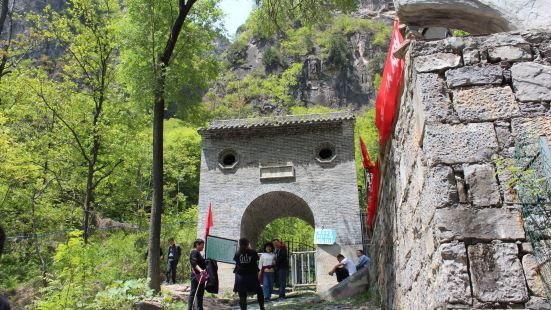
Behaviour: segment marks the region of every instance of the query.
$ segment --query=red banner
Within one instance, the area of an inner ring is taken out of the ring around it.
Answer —
[[[372,175],[371,186],[370,191],[368,195],[368,208],[367,212],[368,218],[368,225],[369,231],[373,229],[374,220],[376,215],[377,209],[378,193],[379,175],[378,171],[379,167],[379,161],[377,160],[372,170]]]
[[[403,74],[404,61],[393,56],[393,54],[399,47],[403,41],[403,38],[399,30],[399,22],[396,18],[394,25],[390,46],[387,56],[384,70],[376,101],[376,125],[379,130],[379,136],[380,144],[383,145],[387,142],[390,137],[396,114],[398,98]]]

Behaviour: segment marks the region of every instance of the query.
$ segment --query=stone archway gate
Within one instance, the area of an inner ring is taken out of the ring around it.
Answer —
[[[205,220],[209,204],[212,204],[214,225],[209,232],[213,235],[235,239],[246,236],[254,244],[265,226],[275,219],[283,217],[298,217],[309,223],[317,229],[334,229],[338,237],[335,245],[316,245],[316,268],[317,290],[324,290],[336,284],[336,279],[326,274],[336,262],[335,255],[341,253],[348,257],[355,257],[355,250],[362,247],[360,218],[355,165],[354,140],[354,116],[350,113],[335,113],[250,119],[215,121],[208,127],[198,130],[202,137],[202,150],[198,234],[201,238],[205,228]],[[230,288],[233,284],[232,266],[222,265],[220,269],[221,286]]]

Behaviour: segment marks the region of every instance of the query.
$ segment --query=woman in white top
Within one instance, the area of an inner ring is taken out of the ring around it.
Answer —
[[[275,261],[275,256],[273,252],[273,244],[269,242],[264,245],[264,253],[262,253],[259,260],[260,278],[260,282],[263,286],[263,290],[265,301],[269,301],[273,290],[274,281],[274,277],[275,267],[274,269]]]

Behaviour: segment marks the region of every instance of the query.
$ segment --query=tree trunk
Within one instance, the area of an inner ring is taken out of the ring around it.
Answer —
[[[83,235],[84,243],[86,244],[88,243],[89,235],[90,210],[93,199],[93,181],[95,165],[91,161],[88,165],[87,177],[86,190],[83,206]]]
[[[151,212],[149,238],[149,263],[148,268],[149,288],[156,292],[160,291],[161,276],[160,273],[160,244],[161,222],[163,195],[163,132],[164,108],[164,96],[162,89],[157,91],[155,96],[154,113],[153,140],[153,160],[152,171],[153,193],[153,202]],[[164,78],[160,77],[159,86],[164,88]]]
[[[165,98],[165,75],[184,22],[196,0],[178,0],[179,9],[178,15],[171,29],[170,35],[163,52],[159,58],[159,68],[156,84],[153,124],[153,166],[152,170],[153,192],[153,200],[151,212],[149,238],[149,263],[148,268],[149,288],[153,290],[157,293],[160,292],[160,243],[161,221],[163,194],[163,129]]]

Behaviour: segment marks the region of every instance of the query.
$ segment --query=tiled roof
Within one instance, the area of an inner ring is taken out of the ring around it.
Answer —
[[[216,120],[211,123],[209,127],[198,129],[199,133],[216,132],[228,130],[243,129],[264,128],[283,127],[297,125],[323,123],[331,123],[340,122],[346,120],[350,120],[354,119],[354,114],[348,111],[346,112],[338,112],[318,114],[293,115],[285,116],[254,118],[244,119],[222,120]]]

